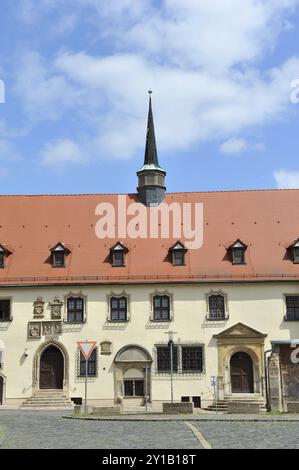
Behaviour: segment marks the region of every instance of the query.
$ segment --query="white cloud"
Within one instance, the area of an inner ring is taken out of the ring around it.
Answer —
[[[16,150],[14,146],[10,141],[6,140],[0,140],[0,161],[3,162],[8,163],[20,160],[22,158],[18,151]]]
[[[298,189],[299,187],[299,171],[279,170],[275,172],[274,173],[274,177],[276,181],[278,189]]]
[[[43,164],[56,170],[59,170],[68,164],[76,164],[84,162],[84,156],[76,143],[68,139],[62,139],[51,142],[48,142],[43,148],[40,153],[41,160]]]
[[[16,88],[31,119],[56,119],[74,116],[79,123],[80,136],[76,140],[78,146],[82,138],[89,143],[88,153],[103,158],[131,158],[144,148],[146,106],[145,91],[152,87],[158,148],[162,151],[174,151],[188,148],[200,141],[220,138],[225,142],[244,131],[284,117],[290,107],[290,83],[299,73],[299,57],[292,57],[270,70],[262,70],[261,61],[265,53],[274,47],[281,33],[287,34],[285,26],[291,13],[298,4],[298,0],[219,0],[199,1],[163,0],[156,6],[157,2],[142,0],[135,2],[128,0],[109,2],[105,0],[74,0],[69,6],[61,0],[40,0],[36,14],[41,15],[55,9],[63,15],[78,15],[74,24],[80,25],[88,18],[92,39],[99,42],[107,56],[84,52],[59,51],[54,59],[47,61],[35,53],[25,55],[21,63]],[[32,1],[22,0],[28,8]]]
[[[222,153],[229,154],[237,154],[241,152],[247,148],[247,143],[245,139],[241,138],[231,138],[225,142],[220,145],[220,150]]]

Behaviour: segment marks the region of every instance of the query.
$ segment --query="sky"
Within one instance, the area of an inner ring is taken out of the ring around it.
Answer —
[[[299,116],[299,0],[38,0],[0,0],[0,194],[128,193],[136,191],[137,182],[136,171],[143,165],[149,89],[153,91],[152,97],[158,152],[160,164],[167,172],[166,184],[168,192],[282,188],[299,188],[298,130]],[[1,91],[4,87],[5,95],[1,101]]]

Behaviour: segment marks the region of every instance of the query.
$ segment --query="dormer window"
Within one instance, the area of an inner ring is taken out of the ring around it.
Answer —
[[[5,258],[9,256],[12,253],[9,250],[1,245],[0,246],[0,268],[5,268]]]
[[[240,265],[245,264],[245,251],[247,247],[247,246],[238,239],[233,245],[231,245],[229,249],[230,249],[232,258],[232,263],[236,265]]]
[[[185,265],[185,255],[187,251],[185,247],[181,242],[177,242],[175,245],[170,248],[170,252],[172,257],[172,262],[173,266],[181,266]]]
[[[293,262],[294,264],[298,264],[299,262],[299,240],[298,238],[296,242],[292,244],[290,248],[292,249]]]
[[[128,251],[128,250],[122,243],[118,242],[115,246],[111,248],[110,253],[111,251],[112,265],[114,267],[124,267],[125,265],[125,256]]]
[[[65,258],[70,252],[63,244],[59,243],[56,246],[51,249],[52,257],[52,266],[56,268],[64,268],[65,266]]]

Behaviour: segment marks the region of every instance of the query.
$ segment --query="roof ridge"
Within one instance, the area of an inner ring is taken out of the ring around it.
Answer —
[[[137,196],[137,193],[63,193],[59,194],[55,193],[50,194],[46,193],[44,194],[0,194],[0,198],[19,197],[60,197],[91,196],[116,196],[120,195],[129,196]],[[213,194],[224,193],[247,192],[268,192],[299,191],[299,188],[287,188],[285,189],[274,188],[270,189],[246,189],[218,190],[196,191],[184,191],[170,192],[166,192],[166,196],[168,195],[181,194],[208,194],[215,193]]]

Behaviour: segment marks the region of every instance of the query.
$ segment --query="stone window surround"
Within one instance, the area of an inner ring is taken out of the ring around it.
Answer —
[[[123,291],[119,293],[120,292],[116,293],[115,291],[110,291],[110,292],[107,296],[107,310],[106,319],[108,323],[128,323],[131,319],[131,296],[124,289]],[[125,321],[115,321],[111,319],[111,299],[114,298],[123,298],[121,297],[125,297],[127,301],[127,320]]]
[[[85,295],[80,291],[76,293],[72,291],[71,291],[66,295],[64,297],[64,305],[63,322],[67,324],[79,324],[86,323],[87,319],[87,295]],[[68,312],[67,309],[68,299],[71,298],[82,298],[83,300],[83,321],[81,322],[72,322],[68,321],[67,316]]]
[[[10,302],[10,315],[9,320],[0,320],[0,323],[8,323],[13,321],[13,297],[11,296],[0,296],[0,300],[9,300]]]
[[[205,294],[206,302],[206,311],[205,320],[210,321],[215,321],[215,322],[219,321],[228,320],[229,318],[228,299],[228,294],[221,290],[210,290],[209,292]],[[209,298],[213,295],[220,295],[224,297],[224,308],[225,312],[224,318],[219,319],[213,318],[210,317],[209,306]]]
[[[174,321],[174,297],[173,293],[169,292],[168,289],[163,290],[156,289],[155,291],[150,294],[150,321],[156,323],[165,323],[169,322]],[[169,319],[165,320],[158,320],[154,318],[154,297],[156,297],[157,296],[168,296],[169,298]]]

